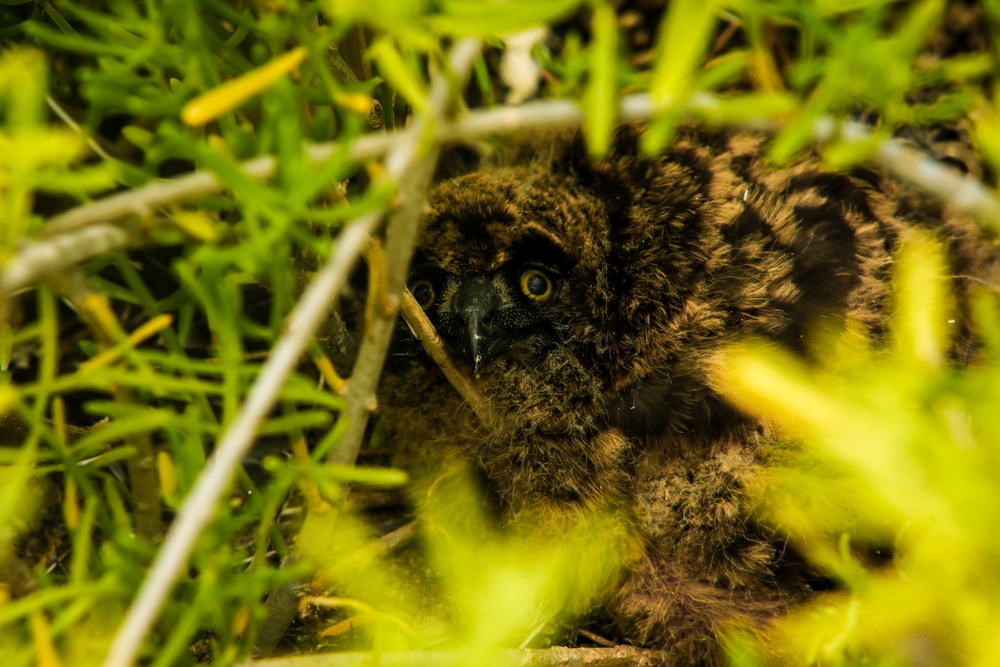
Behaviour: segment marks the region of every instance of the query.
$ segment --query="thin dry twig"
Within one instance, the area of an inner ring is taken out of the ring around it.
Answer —
[[[448,380],[482,421],[486,424],[491,424],[493,418],[489,404],[475,388],[468,376],[455,366],[435,328],[410,292],[407,290],[402,294],[401,311],[411,329],[418,337],[427,352],[440,368]]]
[[[419,527],[416,521],[412,521],[386,534],[379,538],[379,543],[382,549],[382,553],[390,553],[398,549],[412,541],[418,535]]]
[[[576,631],[579,635],[590,641],[605,647],[615,647],[617,644],[595,633],[583,628],[577,628]]]
[[[1000,210],[1000,199],[987,187],[973,177],[965,175],[902,141],[885,138],[876,154],[876,161],[894,175],[993,225]],[[158,183],[82,206],[51,219],[44,231],[48,236],[87,224],[112,220],[132,214],[146,214],[158,206],[197,198],[220,191],[224,186],[210,173],[199,173],[162,183]],[[472,112],[450,124],[442,126],[436,134],[441,141],[469,140],[500,133],[554,126],[571,126],[583,123],[583,112],[576,102],[569,100],[548,100]],[[347,161],[360,162],[381,156],[400,138],[415,131],[411,128],[394,135],[366,135],[353,142],[347,152]],[[840,123],[825,116],[814,123],[813,138],[820,143],[829,140],[838,130],[846,138],[856,141],[866,140],[871,135],[862,123],[850,122]],[[619,120],[624,122],[651,118],[657,109],[647,95],[638,94],[622,97],[619,107]],[[242,164],[242,169],[249,177],[263,179],[273,174],[276,165],[274,157],[266,156]],[[307,146],[306,151],[311,160],[322,163],[343,148],[339,143]],[[715,96],[703,93],[695,96],[690,103],[691,111],[711,111],[718,101]],[[774,123],[751,120],[744,125],[757,130],[776,130]]]
[[[652,667],[671,664],[668,652],[659,650],[649,650],[624,645],[611,648],[583,648],[553,647],[546,649],[520,649],[485,651],[439,651],[385,652],[380,655],[379,664],[383,667],[410,667],[415,664],[430,667],[456,667],[473,664],[485,667],[492,665],[519,665],[527,667]],[[341,652],[263,660],[243,663],[240,667],[366,667],[371,664],[371,654],[362,652]]]
[[[396,307],[416,240],[417,224],[423,209],[423,202],[435,169],[440,148],[437,142],[422,147],[425,132],[433,132],[445,116],[453,82],[441,75],[433,83],[427,108],[428,117],[416,117],[409,131],[397,136],[398,143],[386,160],[386,174],[397,182],[399,206],[390,216],[386,232],[384,265],[388,308],[375,308],[371,313],[370,334],[363,337],[354,367],[344,393],[345,407],[340,416],[348,425],[343,437],[327,457],[328,463],[350,465],[355,462],[364,436],[369,415],[376,407],[375,391],[396,322]],[[275,604],[268,600],[268,617],[262,627],[255,649],[258,654],[265,655],[271,651],[292,619],[288,602],[291,586],[274,592]],[[300,541],[321,540],[334,528],[336,509],[331,507],[326,513],[308,513],[300,533]],[[478,40],[463,40],[452,49],[451,66],[456,80],[463,82],[480,47]]]
[[[147,217],[155,210],[169,204],[193,200],[220,192],[225,188],[224,183],[212,172],[197,172],[192,174],[166,181],[158,181],[136,189],[112,195],[75,208],[50,218],[43,230],[43,236],[51,237],[94,224],[108,222],[129,216]],[[382,156],[398,141],[399,135],[370,134],[357,138],[346,150],[346,160],[353,163],[362,162]],[[241,163],[240,168],[244,175],[252,179],[263,180],[273,175],[277,166],[277,158],[273,156],[263,156]],[[326,161],[344,149],[343,144],[329,143],[305,148],[308,156],[315,162]]]
[[[130,216],[147,217],[159,207],[192,200],[221,192],[226,186],[213,172],[197,172],[167,181],[160,181],[85,204],[50,218],[43,230],[43,237],[51,237],[94,224],[106,223]],[[537,127],[580,124],[584,114],[575,102],[568,100],[529,102],[517,107],[505,107],[469,113],[463,118],[435,129],[435,135],[441,141],[478,138],[487,135]],[[345,148],[341,143],[333,142],[306,146],[304,150],[312,162],[325,162],[344,150],[347,162],[357,163],[380,157],[400,142],[411,142],[422,131],[414,125],[393,135],[383,134],[369,134],[358,138]],[[620,120],[633,120],[649,117],[654,108],[646,95],[623,97],[620,107]],[[278,161],[274,156],[262,156],[240,164],[241,173],[252,179],[263,180],[273,175]]]
[[[957,210],[970,214],[978,220],[989,230],[995,233],[1000,232],[1000,202],[994,192],[979,181],[951,167],[900,141],[884,141],[879,144],[874,161],[901,180],[914,185],[945,202]],[[844,129],[845,135],[863,132],[863,128],[847,124]]]
[[[400,145],[400,149],[386,159],[386,171],[399,181],[399,200],[407,203],[392,214],[386,231],[385,260],[388,298],[392,307],[386,310],[378,309],[373,324],[373,336],[363,340],[345,395],[347,405],[343,416],[350,425],[342,441],[330,454],[328,461],[332,463],[351,464],[356,458],[363,436],[368,415],[375,404],[375,390],[388,350],[388,346],[396,321],[395,311],[405,284],[405,278],[415,244],[418,224],[426,191],[430,184],[436,164],[438,144],[422,149],[420,143],[425,131],[434,129],[433,123],[445,115],[452,84],[443,76],[436,80],[432,88],[428,105],[430,120],[416,119]],[[478,41],[467,40],[457,44],[452,53],[452,70],[459,80],[464,80],[478,51]]]
[[[103,160],[111,160],[112,158],[98,143],[92,136],[86,135],[81,127],[59,103],[50,95],[46,95],[46,102],[50,108],[66,125],[79,134],[83,136],[88,147]]]
[[[0,271],[0,296],[12,294],[37,282],[41,279],[103,254],[139,243],[144,239],[143,235],[113,224],[99,223],[42,241],[24,243],[16,256]]]
[[[337,567],[346,571],[363,568],[377,558],[393,552],[412,541],[418,535],[419,527],[416,521],[412,521],[382,536],[378,539],[370,542],[353,553],[346,559],[338,563]]]
[[[147,217],[159,207],[199,198],[221,191],[225,186],[213,173],[199,172],[169,181],[155,183],[80,206],[50,219],[43,231],[43,239],[10,261],[0,278],[0,297],[35,281],[41,276],[107,251],[129,246],[129,233],[108,232],[111,222],[127,216]],[[957,210],[968,212],[992,229],[1000,227],[1000,200],[992,190],[974,178],[947,166],[901,141],[886,139],[881,142],[874,160],[895,176],[924,190],[950,204]],[[500,133],[552,126],[573,126],[583,122],[583,112],[575,101],[551,100],[473,112],[436,130],[439,141],[467,140]],[[399,142],[411,142],[420,129],[412,127],[393,135],[375,134],[362,136],[346,147],[346,159],[352,163],[379,157]],[[866,140],[871,135],[862,124],[850,122],[840,123],[830,118],[821,118],[814,124],[813,135],[816,141],[825,142],[837,134],[856,141]],[[623,96],[619,106],[619,120],[624,121],[645,119],[654,115],[655,107],[647,95]],[[250,178],[264,180],[274,174],[277,160],[272,156],[264,156],[241,164],[241,170]],[[324,162],[345,149],[340,143],[306,146],[306,153],[313,162]],[[710,112],[717,104],[717,98],[708,94],[698,94],[690,101],[690,110]],[[93,240],[86,233],[63,240],[62,235],[93,225],[101,226]],[[751,121],[745,125],[760,130],[775,130],[774,124]],[[74,248],[76,259],[71,261],[64,250]]]

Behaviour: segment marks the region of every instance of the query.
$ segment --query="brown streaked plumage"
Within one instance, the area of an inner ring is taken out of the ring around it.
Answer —
[[[589,159],[580,136],[556,133],[513,143],[491,168],[441,182],[432,190],[409,283],[451,350],[476,376],[476,385],[500,418],[488,429],[468,409],[411,335],[401,329],[379,397],[400,463],[430,481],[459,461],[478,469],[501,524],[546,530],[585,508],[610,510],[622,517],[622,553],[631,563],[617,588],[603,600],[604,613],[627,641],[671,649],[678,664],[716,664],[718,631],[730,622],[761,623],[814,592],[811,576],[766,529],[753,525],[739,495],[767,452],[766,429],[725,402],[713,388],[710,365],[719,347],[751,333],[806,355],[805,337],[817,326],[857,323],[878,337],[884,326],[893,253],[914,225],[929,228],[950,244],[959,295],[978,282],[998,285],[997,245],[980,237],[975,225],[863,166],[842,174],[823,170],[811,156],[775,172],[762,160],[762,136],[686,129],[660,158],[639,158],[634,127],[620,128],[611,154],[600,162]]]

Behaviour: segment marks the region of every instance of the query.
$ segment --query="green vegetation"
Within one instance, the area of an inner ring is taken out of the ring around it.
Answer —
[[[986,342],[982,359],[971,368],[957,369],[947,361],[957,320],[947,317],[950,300],[941,249],[928,238],[912,241],[897,269],[895,326],[888,349],[876,350],[856,331],[825,344],[827,363],[811,369],[786,354],[757,346],[732,351],[727,361],[730,396],[752,412],[775,420],[800,446],[788,451],[751,493],[763,518],[775,525],[816,564],[844,584],[846,590],[820,598],[781,621],[771,631],[775,661],[784,664],[921,664],[925,658],[948,664],[987,665],[997,661],[997,588],[1000,583],[1000,545],[990,527],[1000,517],[996,484],[1000,457],[995,406],[1000,385],[997,340],[1000,318],[995,294],[980,294],[974,302],[976,323]],[[892,565],[877,566],[858,557],[866,548],[892,550]],[[733,661],[741,666],[760,663],[746,653]]]
[[[643,146],[654,153],[682,121],[772,127],[771,157],[779,164],[821,140],[832,168],[880,155],[876,152],[899,126],[966,121],[989,166],[1000,171],[1000,111],[996,97],[1000,3],[840,1],[674,0],[665,14],[637,12],[629,24],[607,1],[147,0],[0,0],[0,416],[0,596],[0,661],[7,665],[99,664],[166,538],[164,526],[195,488],[217,443],[246,417],[246,403],[309,278],[331,267],[348,271],[376,214],[393,210],[386,245],[389,295],[398,296],[408,254],[405,211],[413,195],[406,171],[377,161],[415,126],[416,161],[433,156],[436,135],[489,133],[472,123],[504,101],[506,85],[496,63],[508,35],[537,26],[556,26],[531,52],[544,71],[541,99],[517,120],[525,128],[543,122],[535,110],[556,109],[553,123],[579,123],[557,100],[578,101],[592,152],[604,151],[623,98],[652,119]],[[1000,591],[1000,416],[1000,306],[988,295],[974,301],[975,323],[985,351],[972,369],[957,369],[948,361],[947,298],[932,245],[915,244],[897,275],[898,315],[891,345],[879,351],[858,335],[816,342],[829,364],[813,370],[773,352],[733,352],[730,382],[746,408],[785,423],[796,445],[759,492],[759,511],[845,587],[777,626],[770,649],[734,636],[731,655],[738,665],[771,658],[794,664],[907,664],[922,650],[936,650],[942,663],[996,664]],[[398,471],[353,466],[375,381],[354,374],[346,390],[333,368],[340,365],[337,322],[325,322],[261,416],[258,447],[201,510],[209,513],[139,651],[143,662],[159,666],[204,659],[223,666],[247,658],[264,622],[266,593],[301,580],[311,568],[289,557],[296,521],[283,518],[304,505],[331,526],[346,483],[393,487],[405,481]],[[439,568],[476,581],[476,594],[460,597],[461,640],[477,649],[526,638],[571,585],[504,551],[451,542]],[[452,46],[469,37],[482,39],[463,98],[461,68],[447,65]],[[856,547],[892,545],[896,562],[880,569],[858,559]],[[985,187],[970,207],[993,226],[1000,207]],[[867,133],[840,132],[842,122],[863,111],[880,119]],[[329,538],[307,518],[299,542]],[[512,622],[509,627],[483,625],[483,609]],[[971,12],[979,19],[963,31],[944,29]],[[120,208],[86,207],[114,193]],[[381,363],[376,349],[365,373],[376,378]],[[511,567],[487,577],[496,560]]]

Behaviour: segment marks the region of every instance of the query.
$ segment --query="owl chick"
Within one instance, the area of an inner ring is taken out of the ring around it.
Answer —
[[[713,387],[712,362],[720,348],[750,334],[808,355],[804,336],[818,326],[857,323],[877,337],[885,323],[889,272],[900,240],[914,227],[929,228],[950,244],[956,288],[961,295],[976,281],[997,285],[997,253],[971,224],[863,166],[842,174],[823,170],[812,156],[776,171],[762,160],[763,137],[750,133],[684,129],[661,157],[640,157],[635,127],[622,127],[605,159],[591,160],[579,134],[557,133],[514,143],[490,168],[443,181],[432,189],[408,285],[455,359],[464,364],[496,416],[486,425],[465,405],[411,333],[401,327],[379,395],[398,461],[430,485],[457,461],[476,469],[501,525],[553,535],[579,514],[598,510],[620,518],[612,536],[627,567],[601,601],[604,614],[626,641],[667,649],[679,664],[717,664],[719,633],[732,622],[758,626],[814,591],[816,580],[767,530],[752,524],[740,492],[759,468],[768,440],[765,427],[728,404]]]

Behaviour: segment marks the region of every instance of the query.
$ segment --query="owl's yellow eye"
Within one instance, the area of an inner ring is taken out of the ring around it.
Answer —
[[[540,301],[546,301],[551,295],[553,286],[549,277],[544,273],[535,269],[530,269],[521,274],[521,287],[524,294],[532,299]]]
[[[433,286],[430,281],[422,279],[416,281],[410,285],[409,289],[417,303],[425,310],[431,306],[435,297],[435,292]]]

